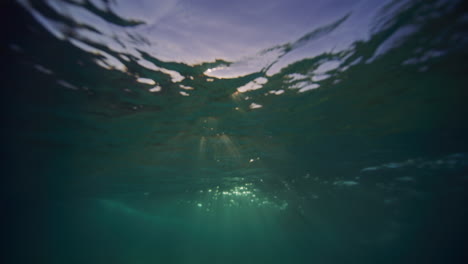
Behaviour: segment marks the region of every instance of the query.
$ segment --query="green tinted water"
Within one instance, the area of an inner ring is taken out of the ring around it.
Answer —
[[[410,2],[397,1],[378,10],[369,39],[358,39],[345,49],[331,49],[319,54],[290,55],[329,37],[326,42],[335,45],[331,36],[351,19],[349,15],[313,28],[295,40],[260,51],[251,58],[232,62],[223,59],[194,63],[158,59],[146,51],[144,37],[123,44],[138,51],[139,57],[122,52],[107,42],[80,37],[79,29],[88,28],[106,36],[105,29],[92,24],[78,23],[70,18],[74,10],[58,13],[49,2],[34,1],[34,5],[20,1],[1,5],[6,33],[2,46],[2,164],[6,263],[454,263],[463,263],[466,240],[468,161],[466,88],[467,32],[466,6],[462,1]],[[97,9],[93,2],[86,2],[82,7],[123,32],[125,28],[140,27],[140,23]],[[51,33],[37,14],[67,26],[55,26],[63,35],[61,39]],[[236,73],[264,59],[267,64],[246,74]],[[73,1],[62,1],[73,6],[81,6]],[[92,53],[84,44],[100,51]],[[138,78],[148,78],[147,83],[138,82]]]

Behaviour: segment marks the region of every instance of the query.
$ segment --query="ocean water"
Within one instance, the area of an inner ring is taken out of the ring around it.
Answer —
[[[166,0],[9,0],[0,2],[1,36],[2,178],[2,263],[107,263],[111,264],[182,263],[320,263],[466,263],[468,236],[468,91],[468,12],[466,0],[397,0],[327,1],[283,0],[259,1]]]

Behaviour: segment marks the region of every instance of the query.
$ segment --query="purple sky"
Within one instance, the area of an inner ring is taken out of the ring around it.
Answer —
[[[142,50],[161,60],[181,62],[193,64],[221,59],[234,62],[229,68],[215,70],[209,73],[216,77],[235,77],[253,72],[257,72],[277,59],[278,53],[259,54],[262,50],[275,46],[293,42],[309,32],[334,22],[348,14],[348,19],[336,29],[324,37],[309,42],[284,56],[269,70],[268,74],[273,74],[290,63],[301,59],[318,55],[325,52],[347,49],[352,43],[369,37],[370,27],[379,9],[392,0],[244,0],[230,1],[206,0],[112,0],[111,10],[123,18],[145,21],[143,25],[127,28],[111,24],[81,7],[58,0],[44,0],[48,5],[79,23],[92,25],[104,34],[98,34],[82,28],[78,32],[79,37],[103,44],[117,52],[141,57],[136,49]],[[60,39],[61,24],[50,20],[28,6],[28,0],[18,0],[47,28]],[[132,42],[128,34],[144,36],[151,44],[147,45]],[[100,52],[77,40],[71,40],[74,45],[91,52]],[[119,59],[105,54],[107,63],[117,66]],[[90,0],[98,7],[104,8],[101,0]],[[116,42],[115,37],[127,45],[123,47]],[[141,64],[149,65],[142,60]]]

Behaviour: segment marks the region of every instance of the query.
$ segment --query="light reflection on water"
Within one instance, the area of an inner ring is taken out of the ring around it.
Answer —
[[[289,204],[285,201],[280,200],[276,197],[269,198],[253,185],[253,183],[246,183],[229,189],[222,189],[218,186],[208,189],[198,191],[200,197],[193,201],[193,204],[201,210],[209,211],[224,210],[228,208],[265,208],[281,210],[285,210]]]
[[[173,83],[180,83],[185,77],[175,70],[156,65],[145,54],[162,60],[193,65],[217,59],[233,61],[229,63],[222,62],[204,71],[206,75],[219,78],[235,78],[258,72],[266,72],[268,76],[273,76],[289,65],[306,58],[311,58],[326,54],[353,53],[353,44],[359,41],[366,41],[371,28],[376,33],[379,29],[374,23],[378,19],[382,30],[391,23],[393,12],[400,12],[406,8],[411,1],[374,1],[366,0],[353,3],[348,13],[343,13],[343,9],[338,9],[330,3],[325,4],[321,3],[321,15],[314,20],[307,14],[298,14],[283,16],[282,11],[276,6],[270,10],[265,2],[265,11],[257,20],[274,18],[280,22],[284,22],[280,27],[288,27],[288,21],[305,19],[310,20],[298,29],[282,35],[281,40],[268,46],[254,46],[258,50],[252,51],[251,44],[256,43],[254,39],[243,39],[244,35],[240,34],[229,36],[212,33],[208,36],[193,37],[201,28],[188,26],[183,14],[197,18],[193,23],[200,24],[213,23],[214,17],[202,17],[207,21],[202,21],[196,16],[202,13],[226,10],[216,5],[207,4],[197,7],[184,2],[168,1],[155,3],[141,0],[136,6],[146,6],[138,11],[139,17],[150,10],[160,10],[153,15],[163,12],[166,20],[150,19],[142,24],[133,24],[129,18],[128,25],[116,24],[115,20],[107,21],[102,19],[96,11],[113,13],[117,18],[120,13],[124,17],[134,13],[135,8],[124,1],[110,2],[105,9],[94,1],[87,4],[71,1],[50,0],[36,3],[23,0],[19,2],[31,12],[45,28],[57,36],[88,52],[101,55],[102,59],[97,59],[96,63],[105,68],[126,71],[126,63],[131,60],[148,69],[170,75]],[[403,27],[396,31],[383,42],[367,62],[371,61],[399,45],[402,38],[414,34],[417,30],[416,25],[407,25],[408,30]],[[221,53],[214,57],[208,52],[195,52],[193,39],[197,39],[200,47],[210,47],[209,43],[223,39],[224,45],[219,46]],[[328,60],[321,64],[315,71],[315,76],[336,68],[344,61]],[[243,11],[239,10],[237,16],[233,14],[221,21],[215,21],[222,24],[230,19],[239,19],[226,28],[228,31],[243,23]],[[252,30],[258,30],[264,39],[278,31],[278,24],[275,30],[262,30],[253,26]],[[76,29],[49,17],[51,12],[55,12]],[[171,38],[175,30],[184,31],[189,29],[191,33]],[[195,64],[191,54],[200,54],[201,61]],[[305,5],[300,1],[288,3],[291,7]],[[170,58],[158,53],[170,51],[174,56]],[[182,26],[178,28],[171,27],[170,23]],[[154,36],[165,36],[147,41]],[[315,77],[316,81],[321,80],[325,77]],[[314,25],[311,31],[306,25]],[[229,44],[233,42],[237,42],[233,47]],[[302,36],[296,36],[302,30]],[[160,44],[166,40],[170,43]],[[244,90],[243,85],[237,89]],[[243,40],[239,44],[236,39]],[[326,15],[329,19],[322,19]]]
[[[201,4],[173,1],[154,2],[142,0],[133,6],[123,1],[111,2],[104,4],[99,1],[88,2],[55,0],[39,1],[18,0],[46,29],[60,39],[67,41],[78,48],[96,56],[93,60],[98,65],[108,70],[119,70],[134,77],[137,82],[149,85],[145,90],[153,95],[170,93],[183,97],[205,97],[203,90],[210,86],[205,83],[217,81],[216,87],[232,91],[232,99],[237,102],[240,97],[237,92],[246,94],[242,99],[246,100],[246,105],[236,105],[232,109],[244,111],[268,107],[272,100],[263,98],[269,95],[287,96],[335,88],[353,67],[365,63],[369,64],[400,47],[410,38],[418,35],[424,24],[453,11],[458,1],[440,1],[433,5],[439,8],[424,17],[424,13],[431,8],[431,3],[411,11],[412,1],[381,1],[363,0],[337,8],[333,3],[305,3],[299,0],[289,3],[286,10],[283,1],[277,1],[273,4],[261,1],[263,10],[256,19],[268,21],[275,30],[263,28],[263,23],[255,24],[248,30],[242,26],[252,15],[241,2],[220,22],[216,16],[200,16],[207,13],[226,12],[227,8],[211,2]],[[419,72],[426,72],[429,66],[425,65],[431,60],[445,56],[450,51],[440,47],[443,39],[436,39],[425,49],[417,46],[419,57],[409,54],[400,59],[400,64],[406,67],[417,66]],[[259,31],[262,39],[275,39],[275,42],[256,42],[252,34],[215,35],[219,29],[212,27],[216,20],[220,27],[232,20],[237,21],[224,30],[238,32],[241,28],[244,32]],[[410,12],[415,18],[400,26],[392,28],[398,15]],[[320,5],[320,14],[314,18],[307,13],[290,14],[289,10],[310,7],[313,14]],[[215,58],[210,51],[210,43],[223,40],[223,45],[218,45]],[[296,20],[306,22],[291,31],[289,23]],[[461,45],[455,32],[447,41]],[[49,75],[54,69],[47,70],[47,64],[38,70]],[[69,83],[68,87],[80,89],[77,84]],[[367,46],[362,53],[359,48],[363,43]],[[148,10],[159,10],[153,14],[149,16]],[[136,14],[143,20],[131,19]],[[461,26],[465,20],[460,19],[456,22]],[[214,31],[205,36],[207,28]],[[198,58],[194,60],[192,54],[197,54]],[[177,93],[170,92],[178,87]],[[227,80],[236,80],[228,84]]]

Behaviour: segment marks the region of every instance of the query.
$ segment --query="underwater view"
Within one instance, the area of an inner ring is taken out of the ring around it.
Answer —
[[[1,38],[1,110],[2,263],[87,264],[189,264],[208,263],[231,264],[323,264],[468,263],[468,0],[237,0],[5,0],[0,2]]]

